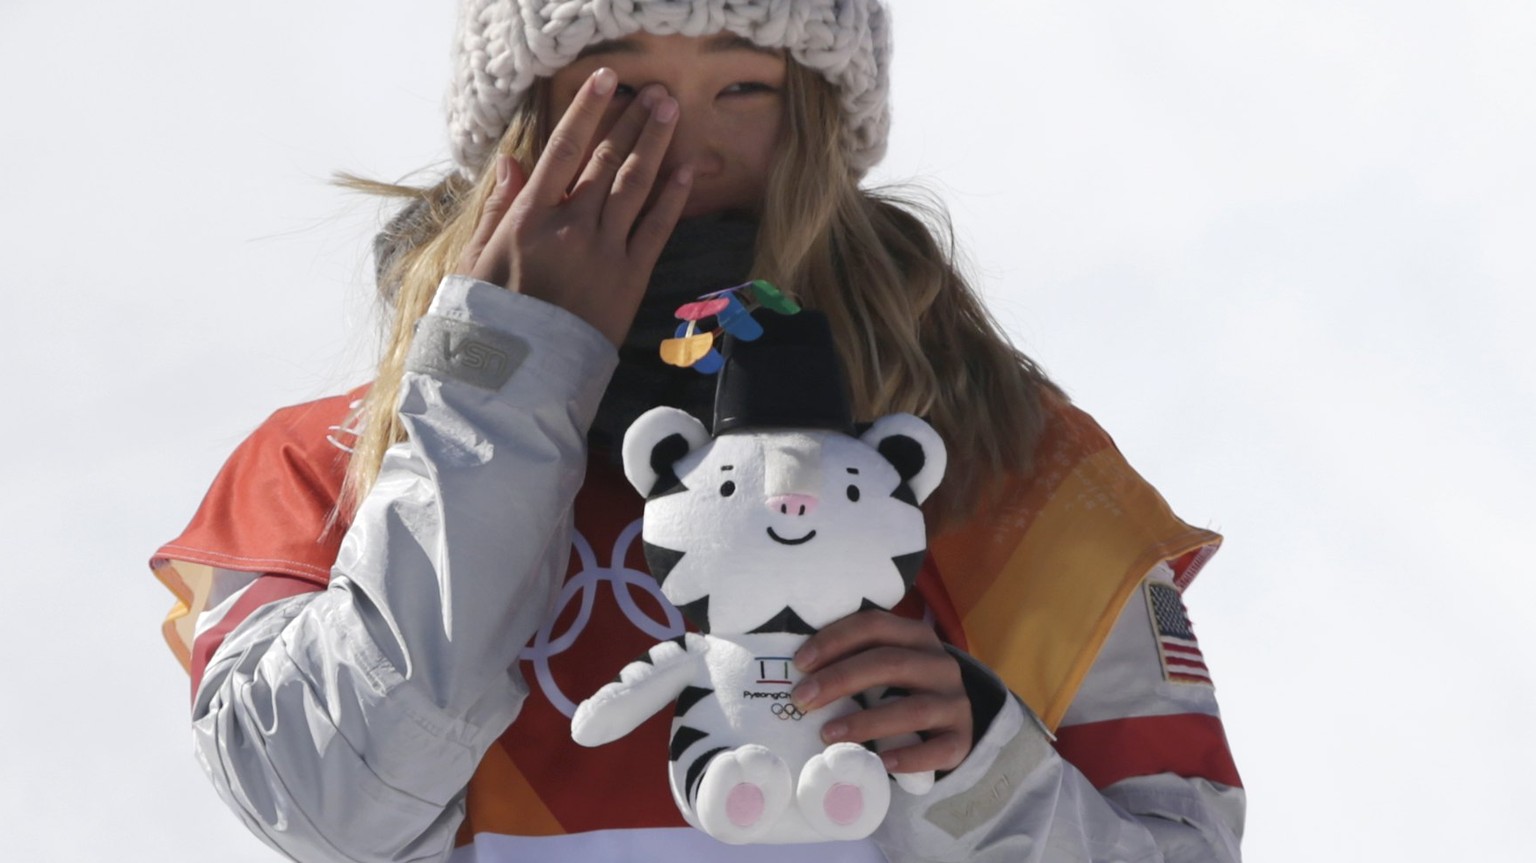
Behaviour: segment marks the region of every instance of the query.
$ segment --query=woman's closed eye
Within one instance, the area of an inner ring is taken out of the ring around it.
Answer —
[[[721,96],[744,96],[764,94],[773,94],[778,92],[778,88],[764,82],[752,81],[734,83],[721,92]]]
[[[755,81],[733,83],[721,92],[721,96],[736,96],[779,93],[779,88],[767,83]],[[620,82],[616,87],[613,99],[630,99],[636,96],[643,86]]]

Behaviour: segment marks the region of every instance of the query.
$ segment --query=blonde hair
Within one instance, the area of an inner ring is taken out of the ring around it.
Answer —
[[[757,263],[763,277],[789,287],[806,306],[826,313],[848,377],[856,420],[867,421],[901,410],[927,418],[944,439],[950,457],[946,477],[925,508],[939,525],[965,515],[989,497],[1005,474],[1028,474],[1043,424],[1041,388],[1060,393],[1033,361],[1009,343],[957,267],[954,233],[941,207],[893,191],[860,189],[838,143],[843,119],[835,91],[816,74],[792,63],[788,91],[788,135],[769,183],[760,230]]]
[[[816,73],[790,61],[786,90],[786,132],[761,211],[753,277],[768,279],[828,317],[849,380],[855,419],[864,422],[899,410],[925,417],[941,433],[950,454],[947,477],[925,507],[937,525],[962,517],[987,498],[1006,474],[1026,474],[1043,425],[1041,388],[1060,393],[1033,362],[1006,340],[954,263],[954,235],[940,207],[903,198],[888,190],[861,190],[841,146],[843,115],[835,89]],[[376,377],[363,406],[363,428],[350,462],[340,509],[348,516],[375,480],[386,449],[406,436],[395,408],[415,323],[426,311],[442,278],[453,270],[493,186],[495,172],[485,171],[475,184],[455,174],[427,189],[342,178],[343,185],[381,194],[414,198],[421,210],[388,241],[403,249],[380,268],[381,292],[394,295],[392,323]],[[530,171],[549,130],[547,82],[541,80],[514,119],[498,147]]]
[[[336,179],[343,187],[408,201],[403,216],[394,220],[375,244],[380,297],[392,311],[378,370],[360,408],[360,431],[349,460],[338,507],[338,516],[348,521],[375,481],[387,449],[407,437],[396,407],[416,323],[425,315],[443,278],[455,269],[495,183],[495,171],[483,171],[474,183],[455,171],[431,187],[415,187],[371,181],[344,174]],[[536,162],[548,137],[548,85],[542,79],[515,113],[495,152],[510,155],[528,174]]]

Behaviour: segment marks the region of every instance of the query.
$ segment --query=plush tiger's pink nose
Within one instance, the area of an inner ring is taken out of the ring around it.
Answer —
[[[766,502],[768,507],[777,512],[794,516],[810,515],[817,506],[818,500],[815,496],[803,494],[787,494],[769,497]]]

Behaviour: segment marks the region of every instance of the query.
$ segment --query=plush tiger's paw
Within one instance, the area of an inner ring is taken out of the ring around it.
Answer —
[[[796,795],[799,810],[810,824],[829,839],[858,839],[870,835],[882,821],[889,806],[890,794],[889,780],[880,758],[861,745],[850,743],[837,743],[811,758],[801,772]]]
[[[695,802],[695,812],[703,830],[720,841],[733,844],[746,844],[763,837],[779,819],[788,805],[791,794],[791,782],[788,768],[781,759],[762,745],[750,744],[714,756],[705,770]]]
[[[913,773],[896,773],[891,776],[905,792],[918,796],[925,795],[932,790],[935,783],[935,774],[932,770]]]

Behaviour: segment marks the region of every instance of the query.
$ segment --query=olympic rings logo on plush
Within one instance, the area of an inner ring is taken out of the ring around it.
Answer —
[[[803,718],[806,714],[792,703],[788,704],[782,704],[776,703],[771,705],[771,709],[774,715],[781,720],[792,720],[797,721]]]

